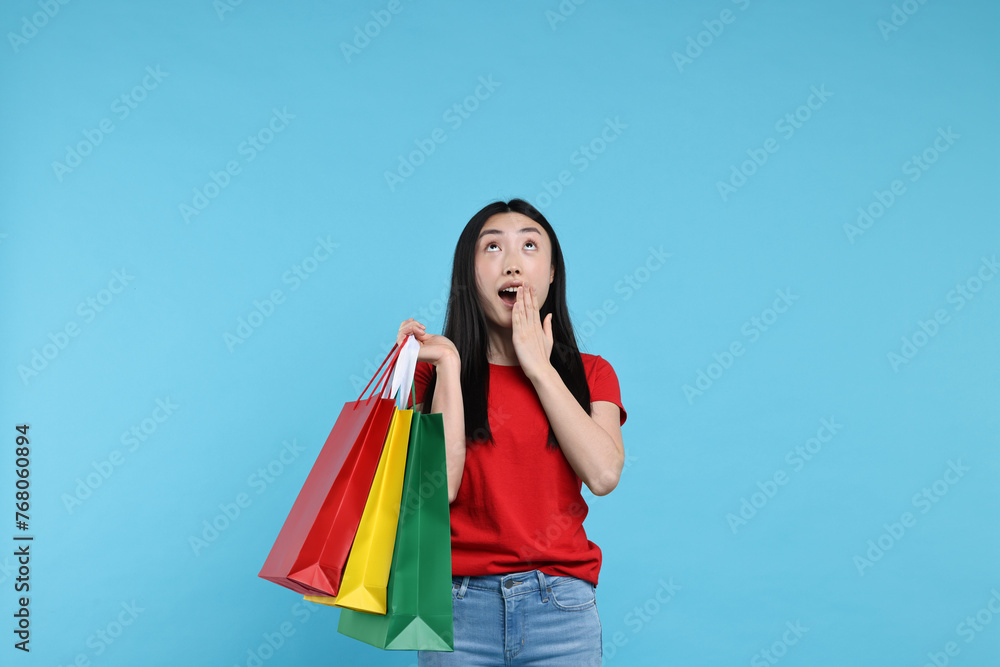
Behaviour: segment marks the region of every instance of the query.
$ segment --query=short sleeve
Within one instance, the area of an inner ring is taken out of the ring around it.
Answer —
[[[415,403],[412,395],[407,402],[407,408],[412,409],[414,405],[422,403],[426,389],[434,372],[434,365],[428,362],[417,362],[414,374],[414,386],[413,393],[415,396]]]
[[[627,415],[622,403],[619,381],[616,373],[610,363],[600,356],[596,356],[588,379],[591,392],[591,402],[602,401],[612,402],[620,408],[620,426],[625,423]]]

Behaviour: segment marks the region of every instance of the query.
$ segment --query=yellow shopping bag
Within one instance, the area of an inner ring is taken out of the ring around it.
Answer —
[[[400,511],[402,487],[412,419],[413,410],[395,408],[381,457],[347,561],[338,595],[334,597],[305,595],[306,600],[323,604],[353,609],[357,611],[380,614],[386,614],[386,592]]]

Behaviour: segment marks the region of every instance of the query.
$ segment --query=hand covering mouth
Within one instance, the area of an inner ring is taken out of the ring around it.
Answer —
[[[506,282],[498,291],[498,294],[501,300],[505,303],[509,305],[516,303],[516,288],[524,284],[520,281],[515,280]]]

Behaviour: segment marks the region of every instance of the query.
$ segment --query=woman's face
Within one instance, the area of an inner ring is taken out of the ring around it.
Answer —
[[[512,327],[512,312],[516,297],[515,292],[501,293],[502,289],[511,283],[524,285],[524,290],[535,287],[534,301],[539,310],[546,301],[549,286],[554,278],[554,267],[551,260],[551,245],[547,233],[538,223],[519,213],[507,212],[491,216],[484,224],[477,241],[475,261],[476,280],[480,301],[488,320],[500,326],[508,328]]]

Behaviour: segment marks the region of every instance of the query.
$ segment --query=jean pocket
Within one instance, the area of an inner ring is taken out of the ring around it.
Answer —
[[[580,611],[590,609],[596,605],[596,589],[592,583],[584,580],[573,578],[568,578],[548,588],[549,597],[556,608],[566,611]]]

